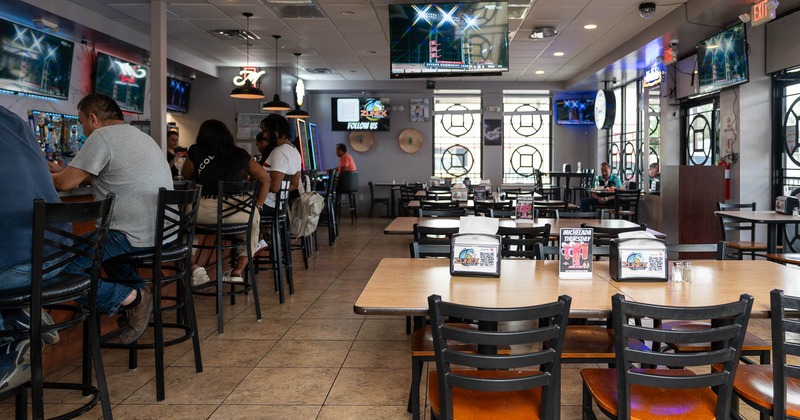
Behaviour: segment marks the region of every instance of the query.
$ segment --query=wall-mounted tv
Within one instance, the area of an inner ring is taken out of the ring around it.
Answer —
[[[168,77],[167,80],[167,111],[179,113],[184,113],[188,112],[190,95],[191,83]]]
[[[390,127],[389,98],[332,98],[331,112],[332,118],[332,131],[389,131]]]
[[[39,95],[61,99],[68,99],[72,63],[73,59],[74,43],[19,24],[0,19],[0,78],[0,89],[28,94]]]
[[[122,110],[139,114],[143,113],[144,103],[146,92],[146,85],[148,70],[146,66],[135,64],[103,53],[98,51],[94,89],[96,93],[100,93],[110,96],[115,100]]]
[[[745,23],[739,23],[697,44],[698,54],[698,67],[699,93],[705,93],[748,82],[749,78],[748,52]]]
[[[594,98],[574,98],[570,99],[555,99],[556,115],[556,123],[562,125],[573,125],[594,124]]]
[[[471,2],[466,3],[389,4],[390,48],[390,73],[392,78],[481,75],[498,75],[509,70],[508,45],[508,2]]]

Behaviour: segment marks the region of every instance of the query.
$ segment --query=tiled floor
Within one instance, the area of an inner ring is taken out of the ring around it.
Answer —
[[[263,320],[256,322],[252,301],[240,298],[235,306],[224,306],[225,335],[217,335],[213,298],[196,297],[204,371],[196,374],[190,342],[166,349],[166,401],[156,402],[152,352],[142,352],[139,357],[139,368],[134,371],[127,369],[127,352],[107,349],[104,358],[114,417],[121,419],[411,419],[406,409],[410,377],[410,358],[404,317],[364,317],[353,313],[353,304],[382,257],[407,257],[409,237],[384,235],[382,231],[390,220],[361,218],[354,226],[343,218],[339,237],[332,247],[328,247],[325,227],[320,228],[319,249],[310,260],[310,269],[304,270],[299,253],[295,255],[295,295],[279,306],[277,295],[272,293],[272,275],[266,271],[259,274]],[[586,365],[566,365],[563,370],[562,419],[580,419],[580,381],[578,369]],[[75,396],[58,392],[45,392],[46,415],[50,417],[70,408]],[[77,377],[81,374],[75,364],[49,375],[49,381]],[[765,320],[754,320],[750,329],[763,337],[769,337],[769,326]],[[13,418],[13,401],[0,402],[0,418]],[[101,418],[98,406],[83,418]],[[746,414],[748,418],[758,418],[750,409]]]

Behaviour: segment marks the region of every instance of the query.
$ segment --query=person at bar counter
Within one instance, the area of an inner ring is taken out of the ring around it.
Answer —
[[[621,179],[616,175],[611,173],[611,168],[607,162],[602,162],[600,168],[600,175],[596,178],[594,182],[596,189],[607,191],[613,191],[621,187]],[[614,201],[613,195],[610,196],[597,193],[593,191],[591,197],[583,198],[581,201],[581,211],[591,211],[594,207],[599,205],[606,206],[612,206]]]
[[[351,155],[349,154],[345,145],[341,143],[336,145],[336,154],[339,159],[338,172],[341,173],[347,171],[357,171],[356,165]]]
[[[46,160],[40,146],[31,129],[24,120],[4,107],[0,105],[0,128],[3,134],[0,138],[0,196],[4,197],[0,202],[0,230],[3,234],[3,239],[0,243],[0,293],[30,289],[33,231],[33,203],[35,199],[42,199],[47,202],[56,203],[61,201],[52,183]],[[0,337],[0,392],[17,387],[30,379],[30,356],[29,339],[17,340]],[[2,310],[0,314],[0,330],[28,329],[30,318],[28,311],[18,310]],[[44,336],[45,343],[52,344],[59,341],[58,332],[54,331]],[[47,274],[43,280],[45,286],[62,270],[57,268]],[[42,323],[48,325],[53,323],[52,317],[42,310]]]
[[[292,144],[290,138],[290,125],[287,119],[277,114],[270,114],[264,121],[266,135],[270,138],[270,142],[276,146],[265,163],[271,168],[269,174],[270,182],[269,193],[266,198],[264,214],[273,214],[275,210],[276,194],[280,189],[284,175],[291,175],[289,190],[293,191],[297,190],[300,180],[300,172],[302,168],[302,163],[300,153]],[[339,149],[337,145],[337,154]]]
[[[260,182],[260,188],[256,203],[263,203],[267,196],[268,183],[267,172],[258,165],[244,149],[236,146],[233,136],[223,122],[214,119],[203,122],[199,129],[195,145],[191,146],[188,151],[188,157],[182,169],[183,178],[195,180],[202,186],[203,197],[200,202],[197,219],[197,224],[217,224],[217,193],[219,181],[240,182],[245,180],[249,177]],[[223,273],[223,282],[243,282],[242,274],[248,262],[246,250],[237,249],[237,261],[234,268]],[[192,280],[194,286],[210,281],[205,267],[208,263],[208,255],[201,253],[195,256],[197,266],[193,269]],[[266,243],[259,244],[260,215],[255,213],[251,230],[251,251],[254,256],[261,248],[266,247]],[[248,214],[236,212],[223,220],[229,223],[247,223],[249,218]]]
[[[78,104],[78,117],[87,139],[83,147],[66,168],[49,162],[53,182],[57,190],[71,190],[88,181],[92,187],[95,200],[103,199],[110,193],[116,193],[115,205],[112,213],[107,243],[104,250],[104,261],[113,257],[152,247],[155,239],[158,195],[159,188],[173,189],[173,181],[170,169],[162,151],[151,137],[140,130],[126,123],[121,110],[115,101],[106,95],[95,93],[84,97]],[[121,308],[126,313],[124,319],[127,324],[119,337],[121,342],[129,344],[137,340],[146,329],[153,306],[151,291],[143,284],[134,289],[126,285],[100,280],[97,296],[99,310],[110,315],[115,315]],[[133,266],[126,264],[110,264],[106,262],[103,267],[109,277],[131,280],[141,279]],[[92,262],[87,258],[80,258],[66,267],[66,272],[79,272],[88,269]]]

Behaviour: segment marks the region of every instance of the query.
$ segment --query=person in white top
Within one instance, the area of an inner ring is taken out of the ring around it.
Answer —
[[[297,190],[299,183],[302,166],[300,152],[291,144],[290,135],[290,125],[287,119],[277,114],[271,114],[262,121],[265,134],[269,139],[270,143],[276,145],[275,149],[271,152],[265,163],[269,165],[270,185],[269,192],[266,199],[264,213],[268,214],[275,211],[276,194],[280,189],[285,175],[291,175],[289,190]]]

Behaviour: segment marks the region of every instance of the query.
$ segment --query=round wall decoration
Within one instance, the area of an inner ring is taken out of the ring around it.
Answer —
[[[416,129],[412,128],[407,128],[400,133],[398,140],[400,148],[405,152],[411,154],[415,153],[420,150],[423,144],[423,138],[421,132]]]
[[[373,134],[371,132],[359,131],[355,131],[350,133],[349,138],[349,142],[352,149],[358,152],[365,152],[369,150],[372,146],[374,142]]]

